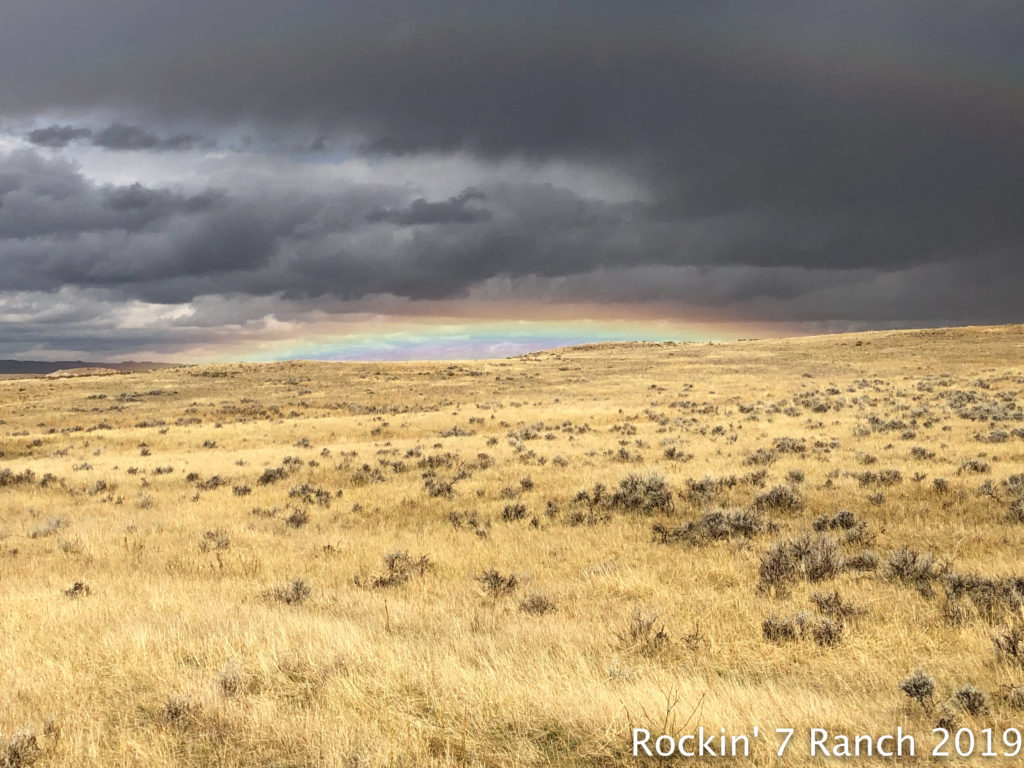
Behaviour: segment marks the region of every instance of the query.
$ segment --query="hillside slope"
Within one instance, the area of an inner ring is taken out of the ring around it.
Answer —
[[[701,344],[588,345],[499,360],[446,363],[280,363],[197,366],[93,378],[0,381],[0,732],[31,734],[43,765],[634,766],[629,729],[761,733],[750,758],[754,765],[812,765],[804,739],[779,761],[773,729],[822,727],[879,735],[901,724],[928,754],[939,719],[975,729],[1019,727],[1024,697],[1024,632],[1024,326]],[[936,688],[918,703],[901,690],[901,682],[920,667]]]

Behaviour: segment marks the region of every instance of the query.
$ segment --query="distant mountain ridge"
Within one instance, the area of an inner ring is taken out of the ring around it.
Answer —
[[[0,360],[0,375],[45,375],[61,370],[81,368],[98,368],[115,370],[119,372],[132,372],[152,370],[176,366],[176,363],[162,363],[139,361],[124,361],[115,363],[78,361],[48,361],[14,360]]]

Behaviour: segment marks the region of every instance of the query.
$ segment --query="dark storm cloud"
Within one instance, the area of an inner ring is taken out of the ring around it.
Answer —
[[[399,206],[404,190],[359,185],[322,192],[246,195],[213,190],[189,195],[141,185],[103,186],[89,182],[69,163],[23,151],[0,160],[0,253],[4,257],[4,290],[55,291],[67,286],[106,291],[110,297],[174,304],[212,295],[278,296],[289,302],[357,301],[376,294],[430,300],[471,298],[497,277],[507,279],[511,297],[526,300],[614,302],[641,305],[652,301],[698,308],[728,308],[733,316],[776,320],[913,322],[961,317],[1012,320],[1018,304],[1016,286],[1024,281],[1024,265],[1011,254],[974,255],[972,259],[938,258],[919,266],[801,266],[757,265],[748,260],[715,262],[705,254],[724,254],[770,242],[778,223],[761,215],[699,216],[675,222],[647,203],[598,201],[548,184],[503,183],[465,191],[442,202],[413,201]],[[486,200],[488,209],[470,208]]]
[[[0,259],[4,268],[3,290],[56,290],[63,286],[119,287],[125,298],[148,294],[176,301],[179,295],[164,283],[184,278],[200,283],[213,275],[259,268],[275,254],[278,240],[296,224],[309,216],[302,203],[237,201],[217,189],[191,195],[135,184],[127,186],[97,185],[85,179],[72,164],[58,159],[46,160],[32,152],[22,151],[0,158]]]
[[[547,11],[542,4],[465,11],[460,4],[334,4],[305,0],[283,9],[270,2],[177,4],[99,2],[85,11],[49,14],[47,0],[14,11],[21,23],[4,29],[40,30],[64,42],[71,67],[33,71],[31,94],[10,82],[6,101],[16,106],[122,106],[178,119],[253,120],[269,132],[303,124],[334,134],[363,133],[367,149],[404,154],[462,149],[491,156],[517,155],[610,161],[654,187],[669,218],[755,210],[776,222],[769,243],[719,254],[691,254],[677,259],[795,265],[911,263],[933,258],[940,249],[1017,248],[1023,243],[1017,210],[1024,148],[1022,97],[1011,76],[1024,64],[1023,9],[1007,4],[974,7],[787,2],[766,6],[741,3],[687,6],[565,3]],[[159,139],[144,128],[115,124],[96,135],[97,144],[114,148],[162,148],[188,138]],[[117,67],[104,60],[106,47],[120,56]],[[91,77],[102,61],[104,77]]]
[[[477,190],[467,189],[459,195],[442,202],[429,202],[422,198],[415,199],[408,207],[401,209],[384,209],[373,211],[368,215],[367,220],[373,223],[386,222],[403,226],[449,223],[472,223],[489,220],[492,214],[488,210],[470,206],[471,201],[485,199],[484,195]]]
[[[92,143],[96,146],[111,150],[152,150],[157,151],[189,149],[197,144],[197,138],[190,135],[181,133],[162,138],[138,126],[128,125],[121,123],[114,123],[109,126],[95,133],[92,138]]]
[[[138,151],[142,150],[161,151],[190,149],[198,145],[199,139],[191,134],[179,133],[161,138],[143,127],[116,122],[97,131],[88,128],[69,125],[53,125],[35,129],[26,134],[26,138],[30,143],[40,146],[57,149],[63,148],[76,141],[90,139],[92,145],[113,151],[130,150]]]
[[[193,196],[146,188],[140,184],[125,186],[98,186],[86,180],[74,166],[62,160],[46,160],[33,152],[22,151],[0,157],[0,260],[7,267],[10,255],[21,246],[30,246],[35,238],[66,239],[85,234],[100,232],[124,233],[141,231],[173,216],[213,210],[222,198],[215,190]]]
[[[248,194],[210,191],[188,194],[136,184],[123,186],[96,185],[69,162],[24,151],[0,158],[0,250],[6,270],[5,289],[54,290],[64,285],[118,288],[125,297],[177,303],[210,293],[282,294],[295,299],[334,297],[352,300],[371,294],[392,294],[413,298],[463,297],[474,284],[495,274],[561,276],[599,266],[660,261],[677,245],[679,233],[664,225],[647,226],[635,205],[600,203],[548,185],[498,184],[486,191],[470,188],[443,201],[407,200],[404,191],[369,184],[301,193],[266,190]],[[410,237],[394,238],[398,229],[411,231]],[[693,237],[719,237],[714,231]]]
[[[29,132],[26,137],[28,141],[36,145],[52,148],[63,148],[73,141],[89,137],[93,134],[91,130],[68,125],[52,125],[43,128],[35,129]]]
[[[52,291],[62,285],[112,287],[124,297],[176,303],[209,294],[283,295],[287,300],[355,300],[378,293],[426,300],[471,296],[483,286],[537,284],[537,295],[641,303],[656,300],[727,309],[736,316],[846,323],[1020,320],[1019,300],[1009,286],[1024,281],[1024,219],[1018,212],[1024,189],[1024,6],[1018,3],[955,4],[785,1],[775,3],[533,2],[476,5],[440,0],[431,3],[240,0],[155,2],[33,0],[11,4],[0,27],[0,72],[0,101],[9,115],[39,121],[26,138],[36,145],[70,151],[79,144],[147,152],[203,147],[194,136],[218,136],[218,146],[297,147],[308,163],[331,162],[345,148],[379,163],[413,163],[425,156],[493,163],[493,178],[449,185],[443,194],[427,194],[415,184],[288,188],[269,171],[258,189],[195,196],[145,185],[110,188],[91,183],[72,168],[24,155],[0,161],[0,263],[10,284]],[[634,200],[609,195],[593,184],[505,178],[504,163],[603,169],[640,189]],[[106,115],[94,134],[38,115]],[[446,197],[471,182],[477,189]]]

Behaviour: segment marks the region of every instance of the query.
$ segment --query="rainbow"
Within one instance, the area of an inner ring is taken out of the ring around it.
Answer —
[[[264,362],[288,360],[354,361],[495,359],[548,349],[587,343],[623,341],[678,342],[728,341],[751,335],[765,336],[788,335],[793,331],[783,327],[723,325],[672,320],[609,320],[605,319],[543,320],[476,320],[461,318],[405,317],[347,323],[345,328],[332,331],[330,325],[298,325],[288,334],[261,334],[229,349],[219,346],[205,352],[194,350],[193,359],[209,362]]]

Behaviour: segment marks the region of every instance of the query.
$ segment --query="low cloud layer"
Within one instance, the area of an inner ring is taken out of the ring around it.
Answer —
[[[166,151],[190,149],[198,143],[197,138],[187,133],[180,133],[166,137],[160,137],[139,126],[116,122],[98,130],[72,125],[51,125],[41,128],[34,128],[27,133],[26,139],[32,144],[53,149],[62,149],[73,143],[87,140],[94,146],[113,151]]]
[[[602,306],[623,316],[665,315],[737,324],[780,323],[807,330],[1022,321],[1015,286],[1024,283],[1024,225],[1017,209],[1024,193],[1024,93],[1016,76],[1024,66],[1024,11],[1009,3],[958,8],[921,3],[733,3],[681,8],[676,4],[542,3],[467,11],[458,4],[296,2],[132,3],[104,0],[71,9],[40,0],[11,9],[0,39],[0,96],[6,108],[0,131],[0,316],[8,351],[72,349],[110,353],[145,349],[140,339],[104,324],[112,306],[189,307],[194,338],[159,323],[146,330],[152,349],[189,349],[217,336],[194,306],[230,305],[238,326],[268,315],[301,328],[316,313],[341,316],[355,309],[416,314],[416,305],[447,305],[454,317],[485,303],[514,316],[516,307]],[[45,321],[45,296],[74,303],[66,322]]]

